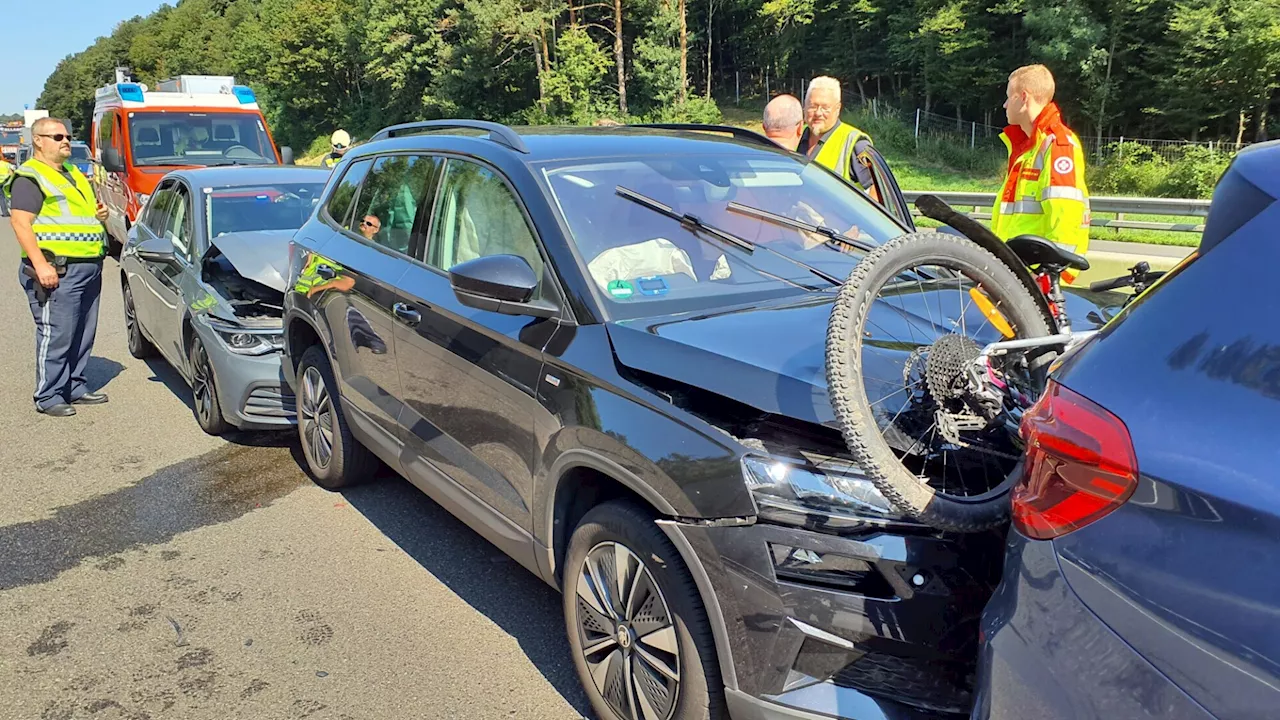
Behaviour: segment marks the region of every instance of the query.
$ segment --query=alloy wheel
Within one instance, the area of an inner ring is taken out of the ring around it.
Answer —
[[[315,366],[308,366],[303,375],[300,408],[300,434],[307,458],[317,470],[327,469],[332,458],[334,430],[333,424],[335,419],[331,398],[320,372]]]
[[[136,330],[136,313],[131,291],[126,287],[124,291],[125,318],[126,330],[130,341],[133,340]]]
[[[679,649],[675,625],[665,599],[644,562],[628,548],[617,542],[602,542],[590,550],[578,571],[575,590],[577,603],[576,624],[583,656],[596,689],[618,716],[626,720],[667,720],[674,712],[681,682]]]
[[[209,425],[213,415],[213,394],[212,375],[206,350],[200,342],[196,341],[193,351],[193,370],[192,389],[196,412],[202,424]]]

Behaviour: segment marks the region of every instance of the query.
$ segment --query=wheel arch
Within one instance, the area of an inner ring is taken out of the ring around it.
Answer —
[[[583,450],[566,452],[554,466],[556,483],[552,500],[548,505],[544,528],[548,539],[551,579],[562,592],[567,592],[563,577],[564,562],[570,538],[583,517],[593,508],[608,502],[620,500],[630,501],[653,515],[655,523],[671,542],[693,579],[711,626],[721,677],[727,688],[738,689],[737,678],[726,624],[709,577],[689,542],[673,526],[677,522],[674,508],[651,488],[621,466],[598,454]]]

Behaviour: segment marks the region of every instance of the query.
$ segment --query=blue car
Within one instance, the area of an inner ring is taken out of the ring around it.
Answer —
[[[83,142],[76,141],[71,143],[71,155],[70,162],[88,177],[92,177],[92,157],[88,145]]]
[[[1261,275],[1280,265],[1280,143],[1272,142],[1241,152],[1219,182],[1199,250],[1144,293],[1088,343],[1062,361],[1044,398],[1024,420],[1021,431],[1028,442],[1024,476],[1012,494],[1014,531],[1010,533],[1002,582],[988,605],[983,621],[975,720],[1275,718],[1280,711],[1280,582],[1273,563],[1280,554],[1280,489],[1275,421],[1280,414],[1280,301]]]

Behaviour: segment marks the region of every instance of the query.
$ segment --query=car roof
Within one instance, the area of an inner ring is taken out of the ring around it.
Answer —
[[[635,126],[603,127],[554,126],[509,127],[522,143],[527,153],[514,151],[499,140],[492,143],[495,150],[511,153],[526,162],[535,163],[559,160],[620,156],[727,155],[760,154],[768,153],[796,157],[779,148],[756,140],[741,140],[728,135],[727,129],[719,134],[694,130],[664,129]],[[372,141],[356,148],[359,155],[399,150],[434,149],[436,139],[455,138],[485,139],[490,134],[484,130],[469,128],[425,129],[420,132]]]
[[[169,176],[180,177],[193,187],[214,187],[243,186],[282,183],[326,182],[330,173],[329,169],[316,166],[267,165],[269,166],[236,166],[182,169],[171,172]]]

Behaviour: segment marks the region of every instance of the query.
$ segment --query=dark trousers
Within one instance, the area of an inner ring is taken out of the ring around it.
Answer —
[[[36,328],[36,388],[33,398],[38,408],[45,409],[57,404],[72,402],[88,392],[85,375],[96,331],[102,280],[102,262],[71,262],[56,289],[37,294],[37,280],[19,271],[22,286],[26,292]]]
[[[0,191],[0,217],[6,217],[10,215],[8,199],[2,191]]]

